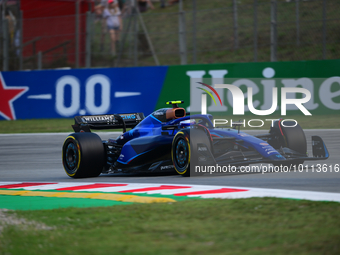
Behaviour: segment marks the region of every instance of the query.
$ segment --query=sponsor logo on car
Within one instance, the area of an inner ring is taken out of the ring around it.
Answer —
[[[136,119],[136,116],[131,114],[127,115],[119,115],[123,118],[121,119],[127,120],[132,119]]]
[[[153,113],[154,116],[158,116],[163,115],[166,113],[162,111],[157,111]]]
[[[172,165],[168,165],[166,166],[161,166],[160,170],[161,169],[162,170],[167,169],[171,169],[175,167]]]
[[[201,156],[201,157],[198,158],[198,161],[203,162],[201,161],[206,161],[206,157]]]
[[[108,122],[113,120],[113,116],[107,115],[103,115],[105,116],[86,116],[82,117],[82,121],[86,123],[87,122],[105,121],[109,121]]]

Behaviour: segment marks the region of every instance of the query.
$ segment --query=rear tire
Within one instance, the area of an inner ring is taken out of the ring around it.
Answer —
[[[105,164],[105,151],[104,146],[101,139],[97,134],[91,133],[74,133],[69,135],[64,142],[62,149],[62,160],[65,172],[69,176],[73,178],[77,178],[96,177],[100,175]]]

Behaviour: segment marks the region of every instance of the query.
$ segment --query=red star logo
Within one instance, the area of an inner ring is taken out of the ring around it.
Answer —
[[[16,119],[15,112],[13,106],[13,101],[20,97],[20,96],[28,90],[28,87],[7,87],[5,83],[1,73],[0,74],[0,115],[4,117],[4,118],[8,120],[12,120]]]

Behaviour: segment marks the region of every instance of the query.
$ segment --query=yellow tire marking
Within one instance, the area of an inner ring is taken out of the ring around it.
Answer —
[[[33,191],[29,191],[25,193],[20,196],[38,196],[49,197],[53,197],[53,192],[49,192]],[[1,193],[3,191],[0,191],[0,195]]]
[[[176,202],[176,200],[168,198],[156,197],[147,197],[131,195],[125,195],[105,193],[91,193],[69,192],[55,192],[33,191],[28,191],[6,190],[0,190],[0,195],[10,195],[17,196],[15,195],[24,196],[33,196],[48,197],[71,198],[84,198],[104,200],[121,201],[125,202],[146,203],[157,203]]]
[[[181,131],[177,132],[177,133],[174,138],[172,144],[171,152],[172,162],[174,162],[173,154],[173,149],[174,141],[177,135],[180,134],[184,135],[185,137],[185,134]],[[189,156],[188,161],[190,165],[190,143],[188,138],[186,136],[185,138],[187,141],[189,153]],[[183,172],[179,172],[176,167],[175,164],[176,163],[173,163],[175,169],[177,173],[181,175],[185,174],[188,170],[188,168]]]
[[[14,191],[10,190],[0,190],[0,194],[3,195],[22,195],[28,192],[30,191],[22,191],[12,190]]]
[[[78,141],[74,138],[76,137],[70,136],[69,136],[65,139],[64,143],[65,145],[66,140],[70,138],[74,140],[75,141],[77,145],[78,153],[79,158],[77,167],[74,173],[73,174],[69,174],[66,170],[64,166],[64,169],[65,171],[68,176],[73,177],[77,172],[79,168],[81,160],[81,156],[80,147]],[[62,150],[62,159],[64,163],[64,153]]]

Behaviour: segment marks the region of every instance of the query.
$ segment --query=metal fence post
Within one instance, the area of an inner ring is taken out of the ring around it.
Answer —
[[[135,11],[133,12],[134,18],[134,51],[133,49],[134,55],[134,66],[138,66],[138,34],[139,32],[137,12]],[[138,8],[137,6],[136,8]]]
[[[323,51],[322,51],[323,53],[323,59],[326,59],[326,23],[327,19],[326,8],[326,0],[323,0],[323,4],[322,21],[322,41],[323,47],[322,45]]]
[[[276,6],[276,0],[271,0],[271,28],[270,32],[271,36],[270,35],[271,43],[270,41],[271,49],[271,59],[270,57],[271,62],[277,61],[277,30],[277,21],[276,16],[277,18],[276,11],[277,13]]]
[[[9,49],[8,44],[9,40],[8,25],[8,21],[4,16],[2,22],[3,40],[3,71],[8,71],[8,63]]]
[[[299,45],[300,45],[300,29],[299,14],[299,1],[301,0],[296,0],[296,38],[297,36],[296,40],[296,44]]]
[[[76,0],[75,3],[76,7],[75,22],[75,67],[78,68],[79,68],[79,28],[80,30],[79,21],[79,12],[80,8],[79,4],[79,0]]]
[[[239,45],[238,38],[238,23],[237,6],[237,0],[233,0],[233,23],[234,29],[233,27],[234,33],[234,49],[238,49]]]
[[[20,24],[19,31],[19,70],[23,70],[23,11],[20,11],[20,21],[19,26]]]
[[[148,45],[150,49],[156,65],[159,66],[159,62],[156,54],[151,40],[148,32],[146,27],[142,16],[139,11],[138,7],[136,7],[136,11],[138,16],[144,33],[148,43]]]
[[[193,24],[192,29],[193,29],[192,33],[193,52],[193,56],[192,63],[195,64],[197,63],[197,55],[196,34],[196,0],[193,0],[193,9],[192,20]]]
[[[1,56],[2,58],[2,70],[4,67],[4,55],[3,51],[4,47],[4,32],[3,28],[4,26],[3,22],[5,18],[5,3],[3,0],[1,4],[2,9],[0,18],[1,23],[0,24],[1,25],[0,29],[1,35],[0,34],[1,38],[0,46],[2,50],[2,52]]]
[[[38,61],[37,65],[38,63],[38,70],[42,70],[42,53],[40,50],[37,55],[38,59],[37,63]]]
[[[179,45],[180,55],[181,65],[186,65],[187,63],[187,53],[186,44],[185,25],[185,13],[183,10],[183,0],[180,0],[179,5]]]
[[[130,29],[131,25],[134,21],[134,17],[132,13],[131,13],[127,19],[128,19],[128,25],[123,27],[122,35],[122,39],[118,50],[117,59],[115,63],[115,66],[118,67],[120,63],[123,53],[126,40],[130,40],[128,50],[128,57],[129,59],[133,57],[131,50],[133,46],[134,40],[133,36],[134,37],[133,33],[130,33]],[[125,24],[125,21],[124,22]]]
[[[92,16],[91,12],[87,12],[86,15],[86,68],[90,68],[91,66],[91,41],[92,21]]]
[[[253,6],[254,10],[254,62],[257,62],[258,60],[258,51],[257,53],[258,47],[258,34],[257,27],[258,29],[257,24],[257,0],[254,0]]]

